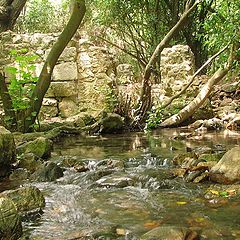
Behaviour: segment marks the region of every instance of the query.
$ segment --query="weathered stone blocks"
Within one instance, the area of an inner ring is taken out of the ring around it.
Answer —
[[[69,81],[78,79],[77,63],[75,62],[62,62],[64,63],[57,64],[54,69],[52,77],[53,82],[54,81],[62,81],[67,80]]]
[[[49,88],[45,96],[48,97],[52,98],[57,97],[57,98],[62,97],[67,97],[74,96],[78,94],[77,88],[77,84],[73,81],[56,81],[58,82],[53,82],[51,83]]]

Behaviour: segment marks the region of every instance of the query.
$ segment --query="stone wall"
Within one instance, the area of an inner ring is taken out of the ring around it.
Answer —
[[[76,36],[69,44],[60,57],[58,62],[54,69],[52,77],[52,82],[45,96],[39,119],[44,119],[56,117],[65,118],[70,117],[86,110],[91,113],[94,112],[99,112],[106,107],[106,97],[104,93],[107,91],[112,80],[109,76],[112,74],[113,68],[113,56],[106,47],[102,47],[96,46],[90,41],[86,35],[82,34],[81,38]],[[35,34],[31,35],[25,34],[16,34],[12,32],[5,32],[0,36],[1,46],[1,50],[5,49],[0,56],[0,67],[13,64],[8,52],[12,49],[27,49],[29,54],[36,54],[40,56],[38,60],[35,63],[36,69],[34,74],[38,76],[43,65],[43,61],[46,57],[57,38],[57,34]],[[9,74],[6,71],[6,75],[10,78]]]
[[[116,58],[109,48],[102,46],[96,46],[89,38],[86,34],[82,33],[76,35],[61,55],[53,73],[52,82],[48,91],[45,96],[40,115],[40,119],[59,118],[68,118],[82,112],[88,111],[88,113],[96,114],[107,107],[107,101],[113,82],[119,86],[120,92],[125,98],[127,94],[136,100],[139,92],[140,84],[130,84],[134,78],[133,67],[128,64],[123,64],[117,65],[115,61]],[[177,90],[184,86],[194,71],[194,60],[193,55],[188,46],[177,45],[170,48],[165,48],[162,53],[161,60],[161,74],[162,72],[161,84],[157,84],[153,85],[153,92],[156,104],[169,97]],[[12,64],[8,53],[9,49],[26,49],[30,52],[40,56],[35,63],[36,67],[35,74],[39,76],[43,62],[57,38],[57,34],[35,34],[31,35],[23,34],[19,35],[12,32],[6,32],[0,35],[1,47],[0,52],[0,67],[8,64]]]

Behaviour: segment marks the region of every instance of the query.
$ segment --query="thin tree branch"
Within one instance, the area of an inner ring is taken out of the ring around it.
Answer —
[[[215,85],[225,77],[232,67],[236,56],[236,47],[233,43],[233,45],[231,49],[227,63],[226,63],[224,68],[219,68],[208,81],[202,88],[197,96],[196,96],[194,100],[192,101],[186,106],[177,114],[176,114],[165,120],[160,124],[160,127],[166,127],[177,126],[183,122],[183,121],[192,116],[192,115],[195,111],[197,109],[202,106],[210,94],[214,85]]]
[[[142,66],[143,67],[147,66],[146,65],[145,61],[141,59],[136,55],[132,53],[124,48],[123,48],[116,44],[100,36],[97,36],[97,38],[98,38],[113,46],[127,54],[137,60]]]

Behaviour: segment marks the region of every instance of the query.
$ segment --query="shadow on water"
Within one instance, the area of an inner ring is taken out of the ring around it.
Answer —
[[[239,144],[239,137],[234,135],[227,135],[223,132],[192,135],[190,131],[185,129],[166,129],[147,134],[143,133],[132,133],[113,135],[86,137],[68,137],[63,139],[55,146],[52,160],[61,163],[71,161],[82,163],[88,166],[89,171],[78,172],[71,167],[66,169],[64,177],[53,183],[33,183],[44,192],[47,203],[42,216],[32,221],[25,222],[26,233],[32,236],[38,236],[44,239],[63,239],[67,240],[74,239],[139,239],[141,235],[159,226],[165,225],[190,227],[207,231],[214,229],[221,237],[215,239],[232,239],[233,234],[239,236],[240,220],[239,214],[240,208],[240,199],[227,200],[221,205],[212,207],[203,196],[210,184],[199,184],[187,183],[181,180],[171,178],[172,157],[179,153],[185,152],[190,148],[202,148],[207,147],[213,149],[227,150],[234,146]]]

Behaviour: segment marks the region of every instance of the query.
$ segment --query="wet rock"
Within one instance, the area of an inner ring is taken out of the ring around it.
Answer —
[[[199,160],[200,159],[204,161],[210,162],[214,161],[212,162],[217,162],[221,159],[224,154],[225,153],[220,152],[222,153],[210,153],[202,154],[199,156]]]
[[[34,211],[39,211],[39,209],[42,209],[45,205],[45,200],[42,193],[41,192],[37,187],[31,186],[29,187],[24,187],[14,190],[5,191],[0,195],[7,197],[12,200],[15,205],[17,209],[18,212],[19,210],[22,214],[23,213]]]
[[[223,124],[222,120],[221,120],[217,118],[213,118],[211,119],[206,120],[202,123],[202,127],[204,127],[208,130],[219,130],[224,128],[224,124]]]
[[[208,147],[200,146],[202,147],[197,147],[193,149],[193,152],[195,152],[195,154],[199,156],[199,155],[204,154],[209,154],[213,152],[212,148]]]
[[[227,129],[234,130],[240,130],[240,114],[236,114],[236,115],[226,126]]]
[[[181,165],[182,168],[190,169],[191,168],[198,165],[199,162],[201,162],[201,160],[193,158],[192,158],[186,157],[188,158],[185,158]]]
[[[45,182],[50,181],[54,181],[59,178],[63,176],[63,172],[62,168],[57,165],[56,163],[50,162],[44,165],[33,174],[31,175],[30,179],[36,181]]]
[[[5,240],[14,240],[19,239],[20,236],[21,238],[22,232],[22,227],[19,214],[18,213],[14,203],[13,202],[10,198],[5,197],[1,196],[0,199],[0,239]]]
[[[108,115],[101,120],[101,125],[100,132],[103,133],[113,133],[122,131],[124,123],[124,122],[121,116],[117,114],[113,113],[109,114],[106,114]]]
[[[181,166],[185,160],[186,159],[197,159],[197,155],[195,153],[191,152],[186,152],[188,153],[181,153],[177,155],[173,158],[173,164],[177,166]]]
[[[189,172],[187,176],[186,175],[185,179],[187,182],[191,182],[195,180],[195,178],[199,177],[203,172],[204,171],[198,171],[200,170],[197,171]]]
[[[193,181],[195,183],[199,183],[205,181],[207,181],[209,178],[209,172],[205,172],[195,178]]]
[[[83,114],[79,114],[71,117],[69,117],[66,119],[66,123],[70,123],[74,125],[73,126],[77,127],[81,127],[81,128],[85,127],[85,123],[83,118],[82,115]]]
[[[16,159],[16,148],[13,136],[11,132],[4,128],[5,127],[0,126],[0,178],[3,177],[7,176],[9,173],[11,168],[10,166]]]
[[[160,240],[158,239],[165,240],[185,240],[190,239],[194,240],[195,239],[197,240],[198,238],[197,234],[195,232],[191,231],[186,228],[177,227],[173,226],[161,226],[156,228],[155,228],[152,230],[143,235],[140,239],[141,240]],[[192,236],[196,235],[194,236],[196,237],[190,238],[191,234]]]
[[[99,167],[114,168],[124,168],[124,162],[119,160],[107,159],[103,159],[105,160],[102,160],[96,163],[95,167],[97,168]]]
[[[194,168],[191,169],[193,170],[206,170],[210,171],[214,165],[215,166],[217,163],[217,161],[212,161],[208,162],[199,162],[197,166]]]
[[[183,178],[187,172],[187,169],[179,168],[175,169],[172,171],[173,178],[174,177],[182,177]]]
[[[34,140],[23,144],[17,147],[17,150],[18,154],[27,153],[32,153],[38,157],[45,159],[51,156],[51,153],[53,145],[52,141],[44,137],[38,137],[38,138]]]
[[[128,186],[132,186],[134,182],[133,179],[130,178],[125,176],[106,176],[108,177],[104,177],[96,181],[97,185],[103,187],[110,187],[123,188]]]
[[[94,181],[96,181],[101,178],[108,175],[112,174],[115,171],[112,169],[102,169],[98,170],[92,171],[88,174],[87,179]]]
[[[83,161],[78,159],[78,158],[70,156],[62,156],[61,159],[61,166],[64,167],[70,168],[72,167],[79,166],[83,166],[88,165]]]
[[[211,180],[219,183],[230,184],[235,182],[240,181],[240,147],[234,147],[226,153],[224,155],[218,163],[211,169],[210,174],[210,178]]]
[[[75,165],[74,168],[77,172],[84,172],[89,171],[89,168],[87,166],[81,165]]]
[[[225,238],[224,237],[224,233],[223,235],[222,230],[213,228],[209,229],[203,229],[203,231],[201,233],[201,239],[206,239],[217,240]]]
[[[15,170],[10,174],[9,179],[12,180],[16,180],[20,181],[23,180],[27,180],[29,178],[30,174],[30,173],[27,169],[19,168]]]
[[[204,121],[205,120],[198,120],[188,126],[188,128],[192,128],[196,129],[201,127]]]
[[[25,153],[27,154],[23,154],[20,158],[19,162],[18,167],[27,169],[30,173],[32,173],[34,172],[41,167],[42,167],[42,163],[39,157],[38,157],[32,153]]]

